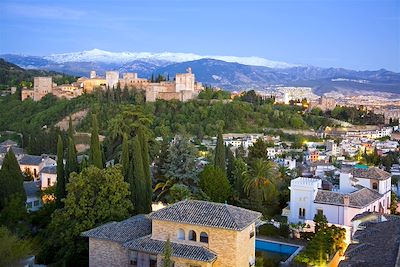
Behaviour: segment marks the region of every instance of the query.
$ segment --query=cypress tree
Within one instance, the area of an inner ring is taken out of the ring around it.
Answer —
[[[220,168],[225,174],[226,172],[225,153],[225,148],[223,140],[222,133],[221,132],[218,134],[216,147],[215,152],[215,157],[214,166]]]
[[[125,178],[125,181],[129,183],[130,193],[131,191],[130,198],[130,199],[133,205],[134,205],[134,209],[136,210],[136,187],[134,173],[134,167],[133,156],[132,159],[129,161],[127,174]]]
[[[56,207],[58,208],[62,208],[62,204],[61,199],[65,198],[66,195],[65,184],[64,168],[63,157],[64,152],[63,147],[63,141],[61,136],[59,134],[58,138],[57,149],[57,176],[56,191],[55,196],[56,194]]]
[[[90,164],[100,169],[103,169],[103,165],[102,154],[99,140],[98,127],[97,118],[95,114],[93,114],[92,117],[92,126],[91,139],[90,152],[90,156],[89,160]]]
[[[72,117],[70,116],[69,115],[69,120],[68,135],[69,137],[73,138],[74,132],[72,121]]]
[[[147,138],[144,133],[143,129],[140,127],[138,130],[138,137],[140,144],[142,157],[144,174],[145,184],[145,188],[146,196],[145,201],[146,213],[150,213],[152,210],[151,203],[152,205],[152,184],[150,168],[150,164],[149,151]]]
[[[169,236],[168,238],[164,245],[163,258],[163,267],[171,267],[173,264],[171,257],[173,252],[171,242]]]
[[[73,172],[78,172],[78,168],[77,155],[76,149],[74,141],[71,137],[68,137],[68,147],[67,151],[66,170],[65,177],[66,183],[68,183],[70,174]]]
[[[146,190],[145,175],[143,167],[143,160],[141,150],[140,142],[137,135],[133,139],[133,175],[135,187],[135,196],[136,212],[139,214],[143,214],[147,212],[146,197]]]
[[[125,132],[123,135],[122,148],[122,150],[120,160],[120,162],[122,166],[122,171],[125,178],[126,180],[130,165],[131,163],[129,157],[129,145],[128,136]]]
[[[24,178],[21,171],[17,160],[12,150],[13,149],[9,149],[5,156],[0,173],[0,211],[4,208],[9,199],[14,196],[21,196],[25,201],[26,197],[25,192],[23,184],[24,182]]]

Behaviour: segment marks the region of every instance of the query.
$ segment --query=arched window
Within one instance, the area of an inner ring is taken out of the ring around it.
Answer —
[[[190,230],[189,233],[189,240],[193,241],[197,241],[197,236],[195,231],[194,230]]]
[[[372,187],[375,191],[376,190],[378,189],[378,183],[377,182],[373,182]]]
[[[185,240],[185,231],[182,229],[178,229],[177,236],[178,239],[181,240]]]
[[[201,232],[200,235],[200,242],[207,243],[208,243],[208,234],[204,232]]]

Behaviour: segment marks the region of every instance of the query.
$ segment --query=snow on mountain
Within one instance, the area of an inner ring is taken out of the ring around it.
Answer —
[[[233,62],[247,65],[258,66],[263,66],[273,68],[288,68],[298,66],[298,65],[286,63],[285,62],[273,61],[259,57],[247,57],[225,56],[203,56],[191,53],[180,53],[164,52],[160,53],[140,52],[111,52],[98,49],[94,49],[87,51],[58,54],[52,54],[43,58],[54,61],[58,63],[73,62],[95,62],[118,63],[124,63],[136,60],[140,60],[152,63],[158,65],[162,65],[168,62],[177,62],[175,63],[197,60],[207,58],[220,60],[228,62]]]

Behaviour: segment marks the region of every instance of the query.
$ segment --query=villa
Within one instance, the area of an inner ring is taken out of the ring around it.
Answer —
[[[289,206],[283,210],[283,215],[287,215],[289,223],[302,223],[311,222],[316,214],[321,214],[325,215],[329,223],[351,227],[351,220],[358,214],[365,212],[369,212],[390,213],[390,209],[391,175],[378,168],[374,167],[365,169],[359,168],[353,168],[345,170],[341,170],[340,177],[340,189],[335,191],[322,189],[322,180],[318,178],[310,178],[300,177],[291,181],[290,190],[290,202]]]
[[[147,215],[137,215],[120,222],[111,222],[82,233],[82,236],[89,238],[89,266],[130,266],[151,267],[162,266],[165,242],[170,238],[172,249],[172,259],[175,267],[239,267],[255,265],[255,223],[262,217],[260,213],[225,204],[191,200],[185,200],[166,207]]]

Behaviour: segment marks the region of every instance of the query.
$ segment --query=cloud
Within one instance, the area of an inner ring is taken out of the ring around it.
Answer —
[[[43,19],[54,20],[78,20],[87,14],[80,10],[62,7],[37,5],[27,4],[5,4],[2,8],[5,15],[11,16],[15,16],[19,18]]]

